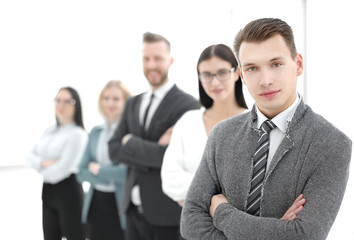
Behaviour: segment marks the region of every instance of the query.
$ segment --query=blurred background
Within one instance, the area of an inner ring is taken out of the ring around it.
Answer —
[[[1,129],[0,148],[0,239],[43,239],[41,225],[41,194],[42,180],[39,174],[25,166],[25,158],[47,127],[55,123],[53,101],[59,89],[64,86],[72,86],[80,93],[83,104],[84,123],[87,131],[103,121],[98,112],[97,104],[99,92],[108,81],[114,79],[123,81],[134,95],[149,89],[147,82],[143,74],[141,56],[143,32],[149,31],[163,35],[171,42],[172,52],[175,61],[170,69],[169,78],[183,90],[198,98],[196,64],[199,56],[203,49],[212,44],[224,43],[232,48],[234,37],[240,29],[252,20],[263,17],[277,17],[286,21],[293,28],[298,52],[304,56],[305,71],[298,81],[298,90],[315,112],[319,113],[354,140],[353,114],[351,112],[354,102],[353,53],[354,55],[353,7],[350,0],[189,0],[137,0],[123,1],[103,0],[99,1],[87,0],[29,0],[0,1],[0,125]],[[352,176],[348,183],[347,190],[341,209],[329,235],[328,240],[347,239],[354,239],[354,230],[351,219],[354,213],[351,205],[354,201],[354,181]],[[252,107],[253,101],[245,88],[247,104]]]

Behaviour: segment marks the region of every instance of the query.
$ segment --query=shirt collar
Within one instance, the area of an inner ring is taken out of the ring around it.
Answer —
[[[63,125],[59,125],[59,128],[62,129],[68,129],[73,127],[77,125],[76,124],[73,120],[73,122],[67,124],[62,126]]]
[[[105,120],[104,125],[103,123],[103,127],[104,131],[109,132],[115,131],[115,130],[117,127],[119,123],[119,120],[115,121],[111,126],[108,120]]]
[[[271,119],[274,124],[284,133],[286,133],[286,132],[288,125],[292,118],[296,109],[300,102],[300,97],[297,93],[297,96],[295,100],[292,104],[291,106],[290,106],[282,112],[277,115],[272,119]],[[257,128],[260,128],[261,124],[266,120],[269,119],[257,108],[259,107],[256,107],[257,119]]]
[[[154,98],[161,99],[165,98],[164,97],[174,85],[169,79],[168,81],[158,88],[156,90],[152,91],[151,89],[145,94],[145,98],[150,98],[150,97],[152,93],[154,94]]]

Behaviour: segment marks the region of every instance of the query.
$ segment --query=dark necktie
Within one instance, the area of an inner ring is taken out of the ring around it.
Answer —
[[[260,207],[261,191],[266,171],[267,161],[269,150],[269,134],[272,129],[276,126],[269,120],[265,120],[262,124],[260,129],[262,134],[259,139],[257,145],[256,151],[253,157],[253,174],[251,182],[251,187],[249,195],[247,201],[247,205],[246,212],[255,216],[259,216],[260,211]]]
[[[145,130],[145,129],[147,118],[149,111],[150,108],[154,97],[154,94],[151,94],[150,101],[145,111],[144,115],[142,128],[143,134],[144,136]]]

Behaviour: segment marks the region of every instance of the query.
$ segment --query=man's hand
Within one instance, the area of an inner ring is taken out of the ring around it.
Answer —
[[[158,141],[158,145],[159,144],[163,146],[167,146],[169,143],[171,138],[173,127],[173,126],[169,128],[165,131],[165,132],[160,138]]]
[[[91,172],[95,175],[97,175],[99,171],[100,168],[100,164],[95,162],[90,162],[88,166],[89,171]]]
[[[303,199],[303,194],[301,194],[294,202],[293,204],[287,211],[281,219],[286,220],[291,220],[291,221],[295,219],[298,213],[302,210],[304,205],[306,201],[304,197]]]
[[[212,197],[211,202],[210,209],[209,209],[211,217],[213,218],[214,214],[215,211],[218,206],[223,203],[228,203],[228,201],[224,195],[222,194],[217,194]]]
[[[133,135],[130,133],[128,134],[126,134],[122,139],[121,144],[124,146],[130,139]]]

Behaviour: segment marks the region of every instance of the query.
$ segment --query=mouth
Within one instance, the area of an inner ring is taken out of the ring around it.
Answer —
[[[223,90],[221,89],[213,89],[212,92],[216,94],[220,94]]]
[[[280,91],[281,90],[276,90],[274,91],[269,91],[261,93],[260,96],[267,98],[272,98],[277,95]]]
[[[149,77],[154,78],[158,77],[159,75],[160,74],[156,71],[149,71],[148,74]]]

